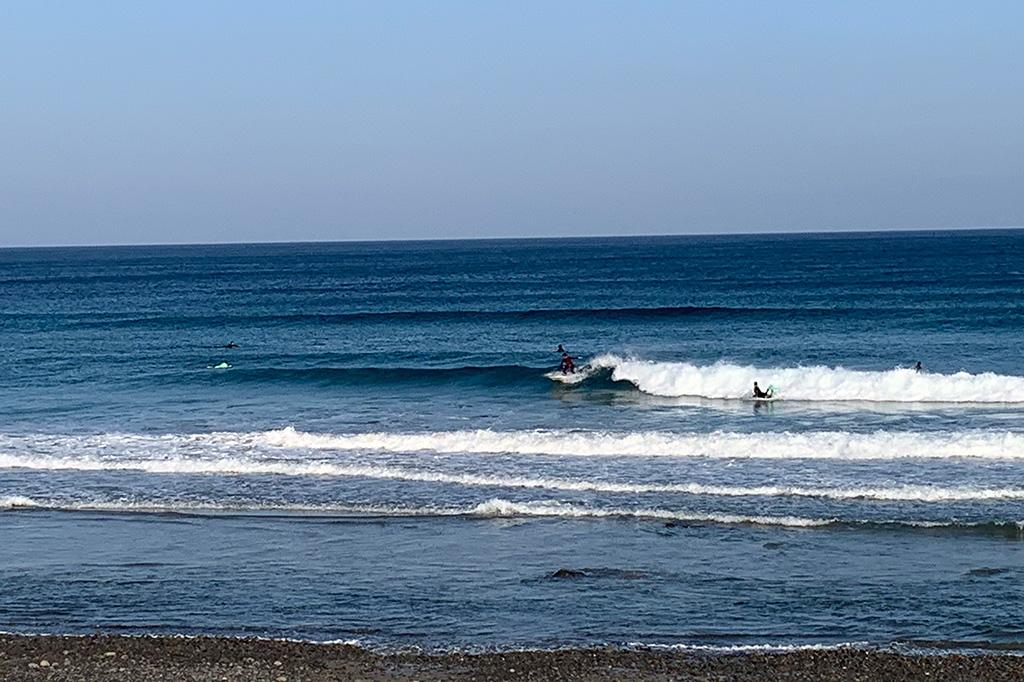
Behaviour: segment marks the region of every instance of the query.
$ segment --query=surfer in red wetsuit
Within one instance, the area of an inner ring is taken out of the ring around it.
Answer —
[[[563,374],[575,373],[574,358],[567,353],[560,343],[555,351],[561,353],[561,358],[560,369]]]
[[[563,374],[574,373],[575,371],[575,366],[572,357],[567,354],[564,354],[561,361],[561,370]]]

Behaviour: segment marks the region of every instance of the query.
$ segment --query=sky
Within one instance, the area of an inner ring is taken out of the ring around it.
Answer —
[[[848,2],[626,1],[411,2],[91,1],[14,0],[0,4],[0,246],[712,233],[1024,226],[1024,2],[870,1]]]

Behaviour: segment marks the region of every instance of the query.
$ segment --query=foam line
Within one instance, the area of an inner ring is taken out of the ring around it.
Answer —
[[[288,428],[264,433],[261,438],[267,445],[289,449],[297,448],[348,451],[426,452],[568,456],[610,456],[790,459],[842,459],[963,458],[1024,459],[1024,434],[985,431],[852,433],[843,431],[815,432],[774,432],[744,433],[719,431],[694,433],[648,432],[501,431],[481,430],[415,433],[311,434]]]
[[[1006,431],[963,431],[919,432],[878,431],[866,433],[839,431],[787,432],[623,432],[544,430],[505,431],[479,430],[408,433],[380,432],[337,434],[306,433],[290,427],[271,431],[157,435],[121,433],[84,435],[0,434],[0,458],[48,457],[58,459],[95,459],[114,462],[126,459],[166,460],[167,472],[191,459],[304,460],[310,451],[522,455],[569,457],[692,457],[728,459],[813,459],[872,460],[970,458],[1024,460],[1024,434]],[[295,451],[306,451],[302,458]]]
[[[590,507],[579,505],[537,501],[515,502],[496,497],[466,508],[353,505],[304,505],[248,502],[228,503],[168,501],[75,501],[59,500],[49,501],[18,497],[0,499],[0,510],[94,511],[116,513],[228,513],[374,516],[403,518],[408,517],[524,518],[537,517],[575,519],[630,518],[670,522],[768,526],[791,528],[818,528],[834,526],[914,528],[919,529],[987,529],[1024,533],[1024,521],[1003,520],[967,522],[950,519],[934,521],[893,519],[881,520],[800,517],[792,516],[751,515],[651,508]]]
[[[261,461],[238,458],[200,460],[187,458],[146,460],[126,459],[19,457],[0,455],[0,468],[17,468],[39,470],[132,471],[164,474],[261,475],[357,477],[374,479],[446,484],[481,487],[545,489],[550,490],[634,494],[663,493],[729,497],[805,497],[841,500],[857,500],[940,502],[982,500],[1024,500],[1024,489],[1012,488],[936,487],[930,486],[862,487],[841,488],[786,486],[734,486],[687,483],[648,484],[644,483],[485,475],[423,471],[397,467],[337,464],[326,462]]]

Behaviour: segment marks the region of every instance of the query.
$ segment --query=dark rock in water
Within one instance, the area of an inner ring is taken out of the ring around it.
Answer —
[[[641,580],[650,577],[648,573],[643,570],[611,568],[588,568],[583,569],[584,575],[600,578],[608,578],[624,580]]]
[[[1009,572],[1010,569],[1006,568],[1001,568],[983,567],[981,568],[977,568],[967,571],[966,575],[971,576],[990,576],[1003,574]]]
[[[555,578],[579,578],[586,577],[586,572],[579,570],[560,568],[549,576]]]

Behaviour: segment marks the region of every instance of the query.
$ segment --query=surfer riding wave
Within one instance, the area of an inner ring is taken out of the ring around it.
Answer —
[[[574,362],[575,358],[568,353],[560,343],[555,351],[561,354],[560,367],[561,374],[572,374],[576,372],[576,368]]]

